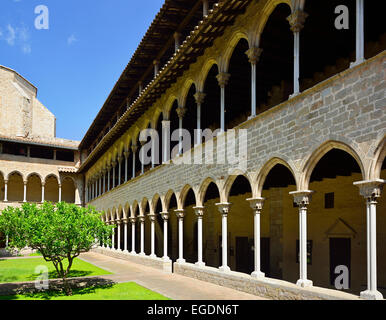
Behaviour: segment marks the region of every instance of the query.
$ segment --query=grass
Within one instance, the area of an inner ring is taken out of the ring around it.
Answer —
[[[171,300],[162,295],[145,288],[133,282],[128,282],[101,287],[78,289],[74,290],[72,296],[67,296],[63,293],[58,291],[47,291],[39,293],[19,295],[9,296],[0,296],[0,300]]]
[[[55,268],[52,262],[47,262],[42,258],[34,258],[32,259],[0,259],[0,283],[21,282],[34,281],[39,274],[35,272],[35,268],[39,266],[46,266],[48,269],[50,279],[58,278]],[[111,273],[77,258],[74,261],[68,277],[74,277],[97,276],[111,274]],[[67,260],[63,265],[67,266]]]

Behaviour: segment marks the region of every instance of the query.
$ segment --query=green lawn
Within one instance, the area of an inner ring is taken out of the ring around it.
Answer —
[[[48,267],[49,274],[49,278],[52,279],[58,278],[55,268],[51,262],[47,262],[42,258],[33,258],[31,259],[0,259],[0,283],[34,281],[37,276],[34,269],[38,266],[43,265]],[[97,276],[111,274],[111,273],[79,259],[75,259],[68,277],[74,277]]]
[[[61,292],[55,292],[49,291],[40,293],[20,295],[10,296],[0,296],[0,300],[171,300],[157,293],[147,289],[133,282],[128,283],[121,283],[106,287],[88,288],[84,289],[74,290],[73,295],[68,297]]]

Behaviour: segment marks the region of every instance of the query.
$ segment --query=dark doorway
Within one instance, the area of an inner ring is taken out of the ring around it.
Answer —
[[[251,243],[248,238],[249,237],[236,237],[236,271],[245,273],[250,274],[253,272],[253,254],[252,250]]]
[[[268,278],[270,275],[270,238],[261,238],[261,244],[260,242],[261,250],[261,270]]]
[[[347,267],[349,271],[349,288],[351,281],[351,239],[347,238],[330,238],[330,284],[334,287],[336,277],[339,276],[335,272],[335,267],[342,265]]]

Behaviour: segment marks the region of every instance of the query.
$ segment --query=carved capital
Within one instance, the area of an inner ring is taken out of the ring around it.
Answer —
[[[185,107],[178,107],[176,110],[177,114],[179,118],[179,119],[183,119],[186,114],[187,110]]]
[[[140,223],[144,223],[146,218],[145,216],[138,216],[138,219]]]
[[[289,194],[294,196],[294,202],[301,208],[305,208],[308,206],[312,199],[312,195],[314,192],[315,191],[306,190],[304,191],[300,191],[290,192]]]
[[[254,213],[259,214],[260,214],[263,208],[264,203],[265,199],[266,198],[251,198],[246,200],[250,203],[251,208],[253,209]]]
[[[168,220],[169,218],[169,213],[167,212],[162,212],[160,213],[163,220]]]
[[[195,213],[198,218],[202,218],[204,215],[204,207],[203,207],[197,206],[199,207],[193,207]]]
[[[223,88],[227,85],[230,78],[230,74],[228,73],[223,72],[219,73],[216,77],[218,81],[220,87]]]
[[[124,154],[125,159],[127,159],[129,157],[130,153],[129,151],[125,151]]]
[[[195,100],[197,104],[201,104],[203,103],[206,96],[206,94],[202,92],[197,92],[194,96]]]
[[[113,161],[111,164],[112,168],[115,168],[117,164],[117,161]]]
[[[287,19],[288,20],[291,27],[291,31],[295,32],[293,33],[299,32],[303,29],[305,21],[308,16],[308,14],[301,10],[297,10],[291,14]]]
[[[218,207],[219,212],[223,215],[228,215],[231,205],[231,203],[219,203],[215,205]]]
[[[179,210],[175,210],[176,215],[178,219],[183,219],[185,215],[185,213],[184,209],[177,209]]]
[[[253,47],[251,48],[245,52],[248,57],[250,63],[253,64],[257,64],[263,51],[263,49],[255,47]]]
[[[386,180],[380,179],[376,179],[372,180],[363,181],[355,182],[354,185],[360,188],[360,194],[369,201],[374,201],[375,203],[380,196],[381,196],[383,188],[383,186],[386,182]]]
[[[156,215],[154,214],[148,214],[148,216],[151,222],[155,222],[156,220]]]
[[[137,152],[138,148],[138,146],[136,145],[132,145],[131,148],[132,152],[135,153]]]
[[[136,222],[136,217],[130,217],[129,220],[131,224],[135,224]]]

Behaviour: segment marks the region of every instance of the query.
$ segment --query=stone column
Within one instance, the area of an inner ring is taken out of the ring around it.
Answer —
[[[58,199],[60,203],[62,200],[62,186],[60,183],[58,186],[59,196],[59,198]]]
[[[136,153],[138,148],[137,145],[133,145],[131,148],[133,156],[132,169],[132,179],[136,178],[135,177],[136,171]]]
[[[42,182],[41,193],[41,200],[42,198],[41,202],[43,203],[45,200],[45,186],[44,182]]]
[[[367,290],[360,293],[361,298],[372,300],[382,300],[383,296],[377,289],[377,249],[376,238],[377,234],[376,227],[376,211],[377,201],[382,192],[383,186],[386,182],[386,180],[380,179],[374,179],[376,180],[362,181],[353,184],[360,188],[360,193],[366,200],[367,224]]]
[[[169,213],[167,212],[163,212],[159,213],[161,214],[163,221],[163,231],[164,235],[163,236],[163,245],[164,249],[163,253],[163,260],[168,261],[170,260],[168,256],[168,225]]]
[[[203,0],[203,16],[207,16],[208,14],[208,10],[209,6],[208,4],[208,0]]]
[[[229,272],[230,270],[227,260],[228,256],[227,241],[228,232],[227,234],[227,218],[231,204],[229,203],[218,203],[220,204],[216,204],[222,216],[222,265],[219,269],[224,272]]]
[[[144,158],[145,158],[143,146],[147,143],[144,141],[140,141],[141,146],[140,153],[141,170],[141,175],[145,174],[144,173]]]
[[[110,190],[110,174],[111,166],[108,166],[107,169],[107,177],[108,175],[107,180],[107,188],[109,192]]]
[[[163,120],[162,123],[162,133],[163,137],[162,142],[162,162],[165,163],[168,161],[169,161],[170,153],[170,120]]]
[[[24,185],[24,189],[23,202],[27,202],[27,185],[28,181],[23,181]]]
[[[135,230],[136,232],[135,228],[136,218],[134,217],[130,217],[130,219],[129,219],[131,224],[132,230],[132,240],[131,238],[132,244],[131,249],[131,254],[136,254],[135,249]]]
[[[143,85],[142,81],[139,81],[138,84],[138,95],[142,95],[141,94],[143,90]]]
[[[100,172],[98,176],[98,181],[99,187],[98,185],[99,191],[99,195],[100,197],[103,193],[102,192],[102,172]]]
[[[255,47],[251,47],[246,53],[248,57],[251,64],[251,118],[255,117],[257,113],[256,98],[256,74],[257,64],[260,58],[263,49]]]
[[[182,209],[177,209],[179,210],[175,210],[178,219],[179,235],[179,257],[177,261],[177,263],[184,263],[186,262],[184,258],[183,257],[183,221],[185,214],[184,210]]]
[[[145,236],[144,232],[145,232],[144,228],[145,218],[144,216],[139,216],[140,226],[140,239],[141,237],[140,246],[140,255],[145,255],[144,249],[145,243]]]
[[[225,88],[228,83],[230,76],[230,74],[228,73],[222,72],[218,74],[217,77],[218,82],[221,89],[221,115],[220,124],[221,122],[220,128],[221,132],[225,132]]]
[[[255,269],[253,273],[252,272],[252,277],[258,278],[259,277],[264,277],[265,275],[261,270],[261,252],[260,237],[261,239],[260,230],[260,217],[264,202],[265,198],[252,198],[246,200],[250,202],[251,209],[252,208],[253,209],[254,219],[254,263]]]
[[[177,52],[180,46],[181,38],[181,33],[177,32],[174,33],[175,45],[175,52]]]
[[[313,191],[305,190],[307,191],[300,191],[290,192],[290,195],[293,195],[295,203],[299,206],[299,260],[300,278],[297,282],[296,285],[303,287],[311,287],[313,284],[313,282],[307,279],[307,208],[311,200]]]
[[[365,61],[364,54],[365,41],[364,32],[364,0],[356,0],[356,61],[351,64],[351,67],[355,66]]]
[[[181,106],[177,108],[176,111],[178,115],[179,121],[179,155],[181,156],[183,153],[182,137],[183,133],[182,134],[183,126],[183,119],[187,111],[188,110],[184,107]]]
[[[159,71],[159,63],[161,63],[157,60],[155,60],[153,61],[154,69],[154,78],[158,75]]]
[[[117,222],[118,235],[117,240],[117,250],[120,251],[121,251],[121,222],[119,219]]]
[[[130,154],[129,151],[125,151],[124,153],[125,161],[125,178],[124,182],[126,183],[128,180],[128,159]]]
[[[4,202],[8,202],[8,197],[7,199],[8,195],[8,180],[4,180],[4,187],[5,185],[4,194]]]
[[[113,169],[112,176],[112,189],[116,188],[115,187],[115,169],[117,164],[115,160],[112,164],[112,171]]]
[[[117,159],[118,161],[118,177],[117,186],[121,185],[121,173],[122,167],[121,169],[122,157],[120,156],[119,155]]]
[[[103,191],[102,189],[103,193],[102,191],[103,194],[106,193],[106,169],[103,169]]]
[[[114,250],[115,250],[115,225],[112,233],[112,244],[111,249]],[[114,221],[111,221],[111,225],[114,225],[113,222]]]
[[[85,203],[87,204],[89,201],[89,197],[88,193],[89,191],[87,182],[86,181],[85,192]]]
[[[193,207],[194,210],[198,220],[197,221],[197,229],[198,235],[197,233],[198,243],[198,260],[196,264],[197,266],[201,267],[205,266],[205,263],[203,261],[203,236],[202,223],[204,212],[204,207]]]
[[[129,251],[127,249],[127,221],[128,223],[127,219],[123,219],[122,222],[123,222],[124,230],[123,237],[124,235],[124,242],[123,240],[124,245],[123,252],[124,252],[128,253]]]
[[[155,225],[156,215],[154,214],[150,214],[148,215],[151,223],[151,252],[150,257],[156,258],[155,249]]]
[[[303,29],[305,21],[308,16],[304,11],[298,9],[290,15],[287,19],[290,22],[291,30],[294,34],[294,91],[293,96],[299,94],[300,90],[299,78],[300,76],[300,31]]]
[[[197,135],[196,140],[197,138],[196,144],[198,145],[202,143],[201,124],[201,108],[205,98],[206,94],[202,92],[197,92],[194,96],[197,106]]]

